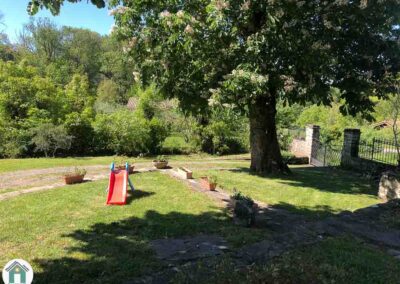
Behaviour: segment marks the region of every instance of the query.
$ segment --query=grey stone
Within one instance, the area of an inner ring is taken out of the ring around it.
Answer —
[[[400,256],[400,252],[399,250],[389,249],[388,248],[387,252],[389,255],[396,256]]]
[[[387,171],[383,173],[382,174],[380,179],[378,195],[380,199],[386,200],[390,200],[400,198],[400,186],[399,177],[395,172],[391,171]]]
[[[210,257],[222,254],[224,249],[225,250],[228,248],[225,240],[218,236],[208,235],[200,235],[193,237],[188,237],[176,239],[160,239],[151,241],[151,246],[156,253],[157,258],[162,260],[179,262],[183,261],[194,260],[206,257]]]

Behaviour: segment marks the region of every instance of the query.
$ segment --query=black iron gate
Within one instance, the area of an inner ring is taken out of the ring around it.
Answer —
[[[323,143],[320,141],[314,141],[314,146],[312,151],[311,156],[310,164],[320,167],[331,166],[340,166],[341,162],[342,148],[344,147],[341,145],[337,145],[325,143]]]

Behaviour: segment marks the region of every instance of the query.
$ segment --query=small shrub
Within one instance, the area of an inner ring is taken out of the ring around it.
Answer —
[[[82,176],[86,175],[87,171],[86,169],[82,168],[75,167],[74,170],[71,170],[64,173],[65,178],[66,177],[77,176],[77,175]]]
[[[233,211],[234,217],[246,226],[249,227],[255,224],[255,216],[257,212],[256,204],[255,203],[253,199],[247,196],[245,196],[238,191],[234,188],[234,192],[232,196],[231,195],[231,199],[233,202]]]
[[[216,184],[218,180],[217,176],[215,175],[211,175],[207,177],[209,182],[209,183],[214,184]]]
[[[155,160],[155,161],[160,162],[168,162],[168,161],[165,157],[164,155],[159,155]]]

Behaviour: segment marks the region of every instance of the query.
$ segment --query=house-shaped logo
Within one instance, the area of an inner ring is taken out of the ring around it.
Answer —
[[[32,268],[29,264],[29,263],[21,259],[15,259],[7,263],[3,270],[2,277],[3,275],[3,280],[5,284],[31,284],[31,283],[33,279],[33,272]]]

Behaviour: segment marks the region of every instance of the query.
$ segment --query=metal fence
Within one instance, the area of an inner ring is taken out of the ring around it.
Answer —
[[[324,143],[320,141],[315,141],[316,146],[313,150],[313,152],[311,156],[311,161],[310,161],[312,165],[325,167],[326,166],[340,166],[341,164],[341,157],[343,146],[344,145],[336,144],[332,144]]]
[[[374,161],[385,164],[397,166],[398,164],[398,157],[396,143],[393,141],[381,139],[374,138],[371,142],[367,142],[363,141],[359,143],[358,152],[358,156],[365,159]]]
[[[311,158],[311,164],[318,166],[345,166],[350,164],[354,167],[358,163],[362,164],[362,168],[366,167],[366,162],[370,161],[378,163],[382,165],[398,166],[398,157],[396,143],[392,141],[374,138],[371,142],[363,141],[359,142],[356,155],[349,161],[349,156],[346,160],[342,160],[343,150],[347,145],[340,144],[324,143],[320,141],[316,141]],[[360,159],[353,159],[355,158],[362,158]]]

